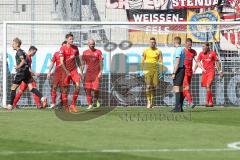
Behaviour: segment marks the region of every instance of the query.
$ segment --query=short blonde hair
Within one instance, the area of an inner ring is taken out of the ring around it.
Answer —
[[[12,40],[18,44],[18,47],[20,47],[22,43],[21,39],[20,39],[17,37]]]

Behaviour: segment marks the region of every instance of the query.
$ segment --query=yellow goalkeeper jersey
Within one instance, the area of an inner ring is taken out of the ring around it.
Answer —
[[[157,48],[153,50],[150,46],[149,48],[148,48],[143,52],[144,62],[144,67],[145,71],[146,69],[148,70],[153,69],[157,69],[159,60],[159,58],[163,57],[162,56],[162,52]]]

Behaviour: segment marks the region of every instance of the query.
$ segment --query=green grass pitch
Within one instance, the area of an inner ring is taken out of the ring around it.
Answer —
[[[140,107],[135,108],[133,107],[125,108],[119,107],[109,113],[94,119],[86,121],[64,121],[58,118],[53,110],[22,109],[9,112],[5,110],[0,110],[0,159],[17,160],[49,159],[53,160],[80,159],[86,160],[90,159],[105,160],[189,160],[236,160],[240,158],[240,149],[233,149],[228,147],[228,143],[240,142],[240,108],[236,107],[214,108],[197,108],[191,112],[188,110],[184,113],[169,113],[170,108],[165,107],[155,108],[150,110]]]

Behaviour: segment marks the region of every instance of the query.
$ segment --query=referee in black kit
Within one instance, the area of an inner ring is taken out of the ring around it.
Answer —
[[[183,101],[184,99],[182,89],[185,72],[184,61],[185,58],[184,47],[181,46],[181,38],[179,37],[175,37],[174,40],[175,53],[173,55],[173,61],[174,67],[172,76],[173,80],[173,90],[175,94],[175,108],[171,111],[174,112],[183,112]]]
[[[20,47],[22,43],[20,39],[18,38],[14,38],[12,44],[13,49],[16,50],[16,54],[15,59],[16,59],[16,63],[15,70],[16,68],[16,73],[12,82],[11,89],[11,96],[10,103],[6,108],[9,110],[13,109],[12,108],[13,102],[16,95],[16,89],[18,88],[22,81],[26,83],[28,85],[29,91],[35,94],[41,99],[43,107],[45,108],[47,104],[47,99],[44,97],[42,95],[37,89],[32,86],[32,83],[33,81],[31,73],[29,69],[28,63],[26,57],[26,53]]]

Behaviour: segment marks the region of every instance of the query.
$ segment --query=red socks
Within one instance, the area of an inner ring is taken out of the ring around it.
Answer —
[[[92,102],[91,89],[86,89],[87,102],[89,106],[90,104],[91,106]]]
[[[184,98],[185,96],[188,102],[188,104],[191,104],[192,103],[192,99],[191,95],[190,90],[183,90]]]
[[[51,88],[51,92],[52,104],[56,104],[56,96],[57,98],[56,90],[52,89]]]
[[[213,104],[213,100],[212,93],[211,91],[207,91],[206,98],[206,104]]]
[[[68,97],[66,93],[62,93],[62,102],[64,107],[67,108],[68,108]]]
[[[77,97],[78,99],[79,89],[75,89],[73,95],[72,101],[72,105],[76,106],[74,105],[76,105]]]
[[[13,103],[13,105],[15,108],[22,94],[22,91],[18,91],[15,97]]]

